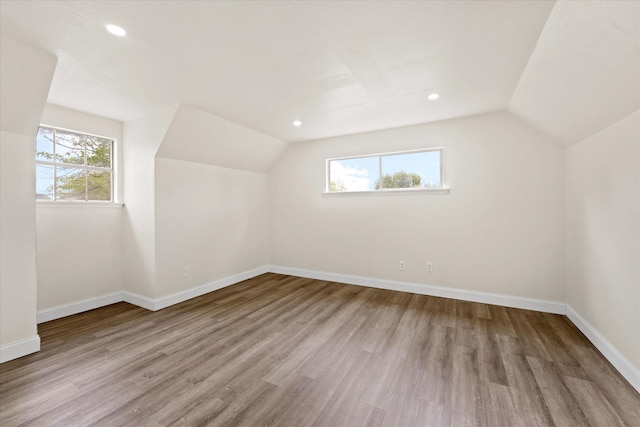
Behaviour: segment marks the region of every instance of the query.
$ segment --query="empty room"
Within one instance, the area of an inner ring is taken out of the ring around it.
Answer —
[[[32,1],[0,0],[0,426],[277,426],[281,427],[432,426],[640,426],[640,1]]]

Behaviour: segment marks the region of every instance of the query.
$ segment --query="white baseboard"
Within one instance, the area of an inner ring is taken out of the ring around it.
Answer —
[[[268,266],[263,266],[220,279],[189,289],[166,296],[158,298],[150,298],[128,292],[123,292],[125,301],[151,310],[156,311],[179,303],[214,291],[240,282],[257,276],[269,272]]]
[[[240,282],[260,275],[269,272],[268,266],[263,266],[220,279],[189,289],[166,296],[158,298],[151,298],[147,297],[127,291],[123,292],[123,301],[154,311],[156,311],[208,293]]]
[[[152,311],[156,311],[187,300],[234,284],[257,276],[269,272],[268,266],[263,266],[210,282],[203,285],[160,298],[152,298],[128,291],[117,292],[50,308],[43,310],[37,312],[37,324],[80,313],[112,304],[124,301]]]
[[[572,307],[567,304],[566,306],[567,316],[574,324],[592,343],[634,388],[640,393],[640,370],[636,367],[623,355],[594,327],[575,311]]]
[[[122,301],[144,308],[151,311],[157,311],[155,304],[155,299],[138,294],[133,292],[127,291],[123,291],[122,294],[123,298]]]
[[[0,363],[2,363],[25,356],[32,353],[38,352],[40,349],[40,337],[36,335],[33,337],[0,346]]]
[[[405,282],[324,272],[271,265],[269,271],[276,273],[349,284],[433,296],[511,307],[558,314],[565,314],[565,304],[559,302],[526,298],[453,288],[449,288]]]
[[[100,296],[54,307],[47,309],[41,310],[37,312],[37,323],[39,324],[71,315],[80,313],[123,301],[122,291]]]
[[[213,281],[200,286],[159,298],[154,301],[155,305],[155,310],[159,310],[170,306],[214,291],[240,282],[260,275],[269,272],[268,266],[263,266],[254,269]]]

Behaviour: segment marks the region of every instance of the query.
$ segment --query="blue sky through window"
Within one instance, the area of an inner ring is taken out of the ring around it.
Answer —
[[[392,175],[397,172],[402,171],[419,174],[421,178],[421,186],[428,186],[428,188],[437,188],[441,187],[440,176],[440,151],[432,151],[382,156],[382,175]]]
[[[418,174],[421,178],[419,187],[426,188],[441,188],[441,150],[379,155],[353,158],[330,160],[329,165],[330,182],[329,187],[329,192],[350,191],[374,191],[376,183],[380,176],[380,159],[382,159],[382,175],[392,175],[401,171]]]
[[[378,178],[379,162],[377,155],[376,157],[367,157],[336,160],[330,162],[330,167],[331,181],[335,183],[338,191],[363,191],[374,190],[375,182]]]

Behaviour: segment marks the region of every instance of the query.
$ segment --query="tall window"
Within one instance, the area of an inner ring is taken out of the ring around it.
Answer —
[[[113,163],[114,139],[71,131],[41,126],[38,130],[36,141],[36,198],[42,200],[67,201],[113,201],[114,174]]]
[[[443,189],[442,160],[442,148],[396,153],[390,153],[358,157],[341,158],[328,160],[327,175],[327,192],[368,191],[407,189]]]

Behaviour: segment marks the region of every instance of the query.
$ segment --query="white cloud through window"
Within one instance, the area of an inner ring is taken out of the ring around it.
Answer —
[[[369,175],[369,170],[360,168],[344,166],[340,162],[336,161],[331,163],[331,181],[339,186],[343,185],[345,190],[350,191],[365,191],[370,190],[373,186],[373,182]]]

